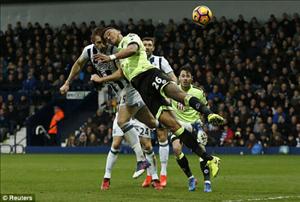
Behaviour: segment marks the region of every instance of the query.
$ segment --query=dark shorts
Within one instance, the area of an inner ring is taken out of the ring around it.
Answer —
[[[156,68],[153,68],[142,73],[133,78],[131,82],[133,86],[139,93],[152,114],[158,119],[160,115],[163,110],[168,110],[169,108],[169,103],[168,103],[163,95],[163,89],[166,85],[172,81],[167,74]]]

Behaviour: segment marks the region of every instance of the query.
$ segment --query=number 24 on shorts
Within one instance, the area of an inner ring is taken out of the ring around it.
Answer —
[[[157,76],[156,75],[155,80],[156,81],[152,82],[152,86],[156,88],[156,90],[159,90],[160,85],[162,84],[162,85],[166,84],[167,81],[166,80],[161,78]]]

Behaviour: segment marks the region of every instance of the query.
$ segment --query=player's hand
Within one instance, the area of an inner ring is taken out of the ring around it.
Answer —
[[[211,113],[213,114],[209,114],[208,117],[208,122],[212,124],[217,126],[222,125],[224,124],[225,120],[223,117],[217,114]]]
[[[66,81],[62,87],[61,85],[60,92],[62,95],[63,95],[68,92],[69,88],[69,83],[67,82]]]
[[[104,54],[99,53],[97,54],[96,54],[93,56],[94,60],[104,63],[111,61],[110,57],[109,56]]]
[[[102,83],[102,79],[99,75],[95,74],[93,74],[90,79],[90,80],[98,83]]]

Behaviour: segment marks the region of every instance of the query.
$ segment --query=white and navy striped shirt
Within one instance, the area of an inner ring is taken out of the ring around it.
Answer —
[[[169,63],[163,56],[159,56],[151,55],[148,60],[149,60],[151,64],[155,66],[157,68],[161,70],[167,74],[171,72],[173,72],[173,70],[169,64]]]
[[[80,57],[81,57],[86,60],[90,60],[98,75],[102,77],[110,75],[116,71],[118,70],[117,63],[116,65],[117,60],[111,61],[107,63],[103,63],[95,61],[93,58],[94,54],[101,53],[94,45],[95,44],[90,44],[84,48]],[[125,78],[119,79],[121,80],[107,82],[106,84],[110,86],[116,94],[116,95],[120,94],[122,89],[127,86],[128,82]],[[104,54],[109,55],[113,54],[117,52],[117,48],[114,46],[109,45],[107,48],[106,52],[103,53]]]

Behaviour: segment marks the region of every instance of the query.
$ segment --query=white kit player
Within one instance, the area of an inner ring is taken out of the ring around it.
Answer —
[[[155,48],[154,43],[154,39],[150,37],[146,37],[142,39],[142,41],[146,49],[146,51],[148,59],[152,65],[166,73],[173,81],[177,83],[177,78],[174,73],[173,70],[166,59],[162,56],[158,56],[154,55],[153,54]],[[159,154],[161,166],[160,179],[161,184],[164,188],[167,184],[167,168],[169,153],[168,131],[167,129],[156,129],[156,132],[159,143]],[[147,175],[147,176],[143,183],[143,187],[147,187],[151,181],[152,180],[150,175]]]
[[[150,165],[150,164],[146,159],[143,153],[138,136],[139,136],[139,132],[136,129],[131,123],[126,112],[129,111],[128,113],[132,113],[132,109],[133,105],[136,112],[144,111],[145,106],[140,96],[136,90],[130,85],[126,79],[121,79],[117,81],[109,82],[106,85],[110,85],[117,95],[123,94],[129,96],[126,100],[126,104],[122,105],[119,109],[119,116],[116,117],[118,124],[115,124],[115,127],[119,125],[124,136],[127,140],[129,144],[135,152],[137,161],[137,167],[134,173],[133,178],[139,177]],[[119,70],[115,61],[108,63],[99,63],[93,59],[94,55],[99,53],[112,54],[116,52],[116,48],[112,46],[107,46],[102,42],[101,37],[101,29],[96,27],[92,34],[92,40],[93,44],[91,44],[85,47],[81,55],[77,60],[72,67],[70,74],[64,85],[60,88],[60,92],[64,94],[69,90],[70,84],[74,78],[81,70],[88,61],[92,63],[94,68],[95,68],[98,76],[104,77],[113,74]],[[115,158],[116,160],[115,154],[118,153],[120,143],[113,140],[113,143],[107,159],[107,163],[111,168]],[[145,119],[144,123],[153,127],[156,127],[158,124],[152,115],[152,117],[146,116],[149,114],[141,112],[141,120]],[[110,183],[109,178],[104,182],[108,187],[103,189],[108,189]]]

